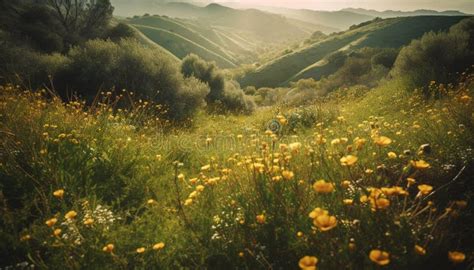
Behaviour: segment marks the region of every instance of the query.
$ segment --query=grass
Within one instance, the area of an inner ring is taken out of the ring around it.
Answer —
[[[197,32],[192,30],[185,22],[181,22],[176,19],[167,18],[158,16],[151,16],[147,17],[141,17],[130,19],[127,23],[138,25],[148,26],[165,30],[172,32],[187,39],[192,41],[197,44],[207,49],[216,53],[234,63],[237,61],[227,52],[222,48],[222,44],[217,44],[212,41],[208,39],[204,36]],[[160,44],[160,40],[156,40],[157,43]]]
[[[466,267],[472,260],[472,186],[466,186],[473,172],[473,74],[467,74],[461,84],[448,88],[432,83],[431,91],[441,93],[441,99],[433,100],[408,91],[395,80],[358,97],[340,92],[311,106],[299,108],[282,107],[261,109],[252,116],[197,115],[192,129],[169,129],[166,122],[152,115],[155,105],[139,100],[128,110],[113,108],[114,95],[123,98],[120,93],[105,93],[98,104],[89,108],[79,101],[64,103],[46,91],[32,92],[13,86],[3,86],[0,97],[1,139],[0,151],[1,267],[25,261],[40,268],[140,269],[159,268],[167,269],[226,268],[259,269],[277,268],[294,269],[303,264],[313,265],[315,256],[321,269],[357,268],[372,269],[387,263],[386,269],[441,269]],[[462,252],[467,257],[465,261],[457,260],[447,254],[454,251]],[[377,258],[375,249],[387,252],[390,259]],[[329,212],[314,211],[317,206]],[[267,126],[276,127],[272,133]]]
[[[140,25],[132,25],[139,30],[151,40],[165,48],[169,51],[176,56],[181,59],[188,55],[188,54],[193,53],[198,55],[207,61],[215,61],[220,68],[225,68],[236,67],[235,63],[234,63],[218,54],[188,39],[177,34],[163,29]]]
[[[331,36],[324,40],[307,46],[292,53],[273,60],[261,66],[254,72],[246,74],[239,82],[244,86],[252,85],[258,88],[263,87],[272,87],[287,86],[292,79],[302,79],[312,77],[318,79],[323,75],[331,73],[332,67],[330,64],[316,67],[310,67],[328,55],[337,51],[364,36],[368,36],[364,40],[356,45],[351,47],[348,53],[353,49],[368,47],[379,47],[394,48],[408,44],[412,40],[420,37],[425,33],[431,31],[439,31],[446,30],[450,27],[466,17],[460,16],[420,16],[418,17],[412,17],[387,19]]]

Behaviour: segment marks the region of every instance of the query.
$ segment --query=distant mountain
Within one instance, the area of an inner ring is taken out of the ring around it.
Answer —
[[[231,68],[243,63],[252,63],[261,54],[274,49],[281,50],[292,44],[296,44],[308,38],[316,31],[331,33],[338,29],[293,18],[288,18],[282,15],[254,9],[239,10],[216,4],[210,4],[206,6],[197,6],[189,3],[179,2],[170,2],[164,3],[151,0],[132,0],[136,1],[145,1],[150,3],[146,16],[133,16],[122,20],[131,25],[150,40],[169,51],[177,57],[182,58],[190,53],[194,53],[209,61],[215,61],[221,68]]]
[[[348,28],[352,25],[362,23],[360,22],[368,21],[374,18],[374,16],[362,14],[357,13],[348,11],[321,11],[306,9],[294,9],[284,8],[266,7],[265,10],[274,13],[283,15],[289,18],[292,18],[309,22],[314,24],[323,25],[335,28],[339,30],[344,30]]]
[[[423,9],[411,11],[398,11],[390,10],[382,11],[370,10],[359,8],[348,8],[341,10],[344,11],[375,17],[386,18],[396,17],[417,16],[462,16],[468,14],[459,11],[451,10],[443,11],[427,10]]]
[[[323,40],[314,43],[300,49],[277,58],[261,66],[256,70],[247,74],[239,80],[242,86],[271,87],[287,86],[291,82],[306,78],[313,78],[318,80],[323,76],[327,76],[334,72],[334,64],[329,61],[331,55],[338,53],[349,55],[352,51],[365,47],[390,48],[398,48],[409,43],[414,39],[421,37],[425,33],[431,31],[441,31],[446,30],[450,27],[466,17],[467,16],[418,16],[416,17],[404,17],[374,20],[373,22],[365,22],[358,26],[353,27],[349,30],[342,33],[334,34]]]

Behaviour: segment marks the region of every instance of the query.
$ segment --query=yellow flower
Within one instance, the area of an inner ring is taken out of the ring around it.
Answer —
[[[65,214],[65,218],[69,220],[72,219],[73,219],[77,216],[77,212],[73,210],[70,211]]]
[[[391,139],[385,136],[381,136],[376,138],[375,139],[375,143],[378,145],[383,147],[389,145],[392,141]]]
[[[328,215],[328,211],[322,209],[318,207],[314,209],[309,213],[309,217],[313,219],[314,219],[319,216],[322,215]]]
[[[374,203],[374,208],[379,209],[384,209],[390,206],[390,201],[388,199],[384,198],[378,198],[373,201]]]
[[[317,216],[313,221],[313,224],[317,227],[322,231],[328,231],[335,227],[337,225],[337,221],[336,217],[327,215],[327,214]]]
[[[199,192],[201,192],[206,188],[202,185],[198,185],[197,187],[196,185],[196,190]]]
[[[151,205],[156,203],[157,202],[153,199],[149,199],[147,202],[148,205]]]
[[[352,183],[348,180],[345,180],[341,182],[341,187],[343,187],[345,189],[349,188],[351,184]]]
[[[207,165],[201,167],[201,171],[206,171],[210,170],[211,166],[212,165],[207,164]]]
[[[358,138],[357,137],[354,141],[354,143],[356,147],[357,150],[361,150],[364,145],[365,145],[366,141],[366,139]]]
[[[391,152],[387,153],[388,158],[392,159],[396,159],[397,158],[397,154],[394,152]]]
[[[424,255],[426,254],[426,250],[421,246],[417,245],[415,245],[414,249],[417,254],[420,255]]]
[[[189,198],[185,200],[184,205],[184,206],[188,206],[192,204],[193,202],[194,201],[190,198]]]
[[[351,155],[347,155],[347,156],[342,157],[340,160],[342,166],[351,166],[357,162],[358,158],[355,156]]]
[[[323,193],[325,194],[330,193],[334,191],[334,185],[331,183],[324,180],[317,180],[313,185],[314,190],[318,193]]]
[[[105,252],[110,253],[112,253],[114,249],[114,245],[112,244],[106,244],[108,245],[104,246],[102,250]]]
[[[457,251],[451,251],[449,252],[448,253],[448,257],[451,262],[456,263],[461,263],[465,260],[465,256],[466,257],[464,253]]]
[[[162,242],[158,242],[160,243],[156,243],[153,247],[153,250],[160,250],[164,248],[165,246],[166,245]]]
[[[257,215],[256,218],[257,223],[262,224],[263,224],[267,221],[266,220],[265,214],[259,214],[261,215]]]
[[[64,189],[59,189],[55,191],[54,190],[53,195],[57,198],[62,199],[64,195],[65,192]]]
[[[331,142],[331,145],[336,145],[341,143],[341,140],[339,138],[335,138],[337,139],[333,139]]]
[[[297,233],[297,237],[302,237],[303,236],[303,232],[299,231]]]
[[[294,142],[296,143],[292,143],[288,145],[289,148],[291,152],[295,152],[293,153],[299,152],[300,148],[301,150],[302,144],[299,142]]]
[[[344,199],[343,202],[345,205],[352,205],[353,203],[353,199]]]
[[[245,256],[244,252],[239,252],[238,255],[241,259],[242,258]]]
[[[430,164],[423,160],[419,160],[417,161],[413,160],[412,159],[411,164],[414,168],[422,170],[422,169],[426,169],[430,167]]]
[[[283,172],[282,170],[282,175],[284,179],[289,180],[293,179],[294,177],[294,173],[292,171],[284,170]]]
[[[176,177],[180,180],[184,180],[185,179],[185,175],[181,173]]]
[[[301,270],[315,270],[317,269],[316,266],[318,262],[318,260],[316,257],[312,256],[305,256],[300,259],[298,264]]]
[[[48,220],[44,223],[48,226],[49,227],[50,227],[54,226],[57,222],[57,218],[52,218]]]
[[[136,251],[136,252],[140,254],[145,252],[146,249],[143,247],[139,247],[141,248],[137,248]]]
[[[57,237],[59,237],[62,231],[62,230],[58,228],[59,229],[55,229],[53,232],[53,235]]]
[[[27,234],[25,235],[24,235],[20,237],[20,241],[23,241],[21,242],[27,241],[31,239],[31,235]]]
[[[433,189],[433,187],[429,185],[423,184],[422,185],[418,185],[418,188],[421,194],[424,195],[428,195]]]
[[[407,180],[409,186],[412,185],[416,183],[416,179],[408,177]]]
[[[92,225],[94,222],[95,221],[91,218],[87,218],[89,219],[86,219],[83,223],[88,226],[88,225]]]
[[[370,251],[369,256],[370,260],[377,264],[381,266],[386,265],[387,265],[390,263],[389,254],[388,252],[376,249]]]
[[[471,97],[467,95],[464,95],[460,97],[460,101],[464,103],[469,103],[469,102],[471,99]]]

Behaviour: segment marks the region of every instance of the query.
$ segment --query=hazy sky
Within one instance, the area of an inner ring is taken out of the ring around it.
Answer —
[[[474,0],[394,0],[325,0],[225,0],[221,2],[235,2],[243,4],[273,6],[280,6],[298,8],[307,8],[321,10],[337,10],[348,7],[356,7],[380,10],[385,10],[389,9],[396,10],[431,9],[438,10],[459,10],[473,14],[474,12]]]

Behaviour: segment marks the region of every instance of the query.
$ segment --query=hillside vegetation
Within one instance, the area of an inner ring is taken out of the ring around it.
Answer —
[[[244,86],[252,85],[258,88],[263,87],[271,87],[284,86],[289,84],[289,82],[305,78],[309,78],[320,79],[322,76],[331,74],[334,70],[333,66],[327,61],[321,61],[332,54],[342,51],[347,54],[359,48],[367,47],[386,48],[397,48],[407,44],[413,39],[421,37],[425,33],[431,31],[439,31],[447,29],[461,20],[467,17],[434,17],[427,16],[423,17],[414,17],[377,20],[371,23],[365,23],[360,26],[339,34],[332,35],[325,39],[309,45],[291,53],[284,55],[261,66],[254,71],[247,74],[238,81]]]
[[[256,10],[237,10],[214,4],[203,7],[199,7],[183,3],[169,3],[156,13],[167,16],[155,15],[137,16],[123,21],[132,25],[157,44],[165,48],[181,59],[186,55],[192,53],[196,54],[208,61],[214,61],[222,68],[236,67],[238,64],[255,62],[265,53],[276,50],[283,50],[290,44],[298,43],[309,36],[315,31],[331,31],[335,29],[321,27],[304,21],[293,19],[288,19],[282,16]]]
[[[474,17],[414,17],[374,20],[351,26],[347,31],[330,35],[317,31],[289,45],[271,33],[260,38],[252,37],[271,26],[235,22],[234,26],[217,25],[197,18],[180,19],[150,15],[113,19],[110,0],[47,1],[25,0],[0,3],[0,52],[0,269],[409,269],[470,269],[474,262],[474,185]],[[234,16],[236,11],[215,4],[196,9],[205,12]],[[272,15],[267,18],[296,23],[302,28],[311,29],[307,22]],[[258,69],[258,63],[245,64],[256,54],[260,62],[274,55],[276,59]],[[184,3],[169,3],[192,15],[197,7]],[[75,23],[97,20],[97,32]],[[246,10],[249,19],[266,16],[266,12]],[[242,88],[235,78],[257,82]],[[275,47],[260,47],[274,38],[279,44]],[[257,87],[260,85],[285,85],[285,87]],[[164,0],[132,0],[154,3]],[[223,24],[228,18],[212,19]],[[76,22],[68,16],[78,13]],[[220,65],[236,68],[221,69]]]

